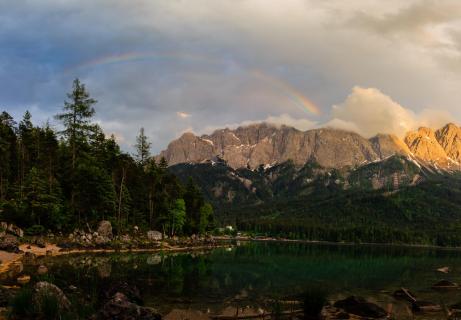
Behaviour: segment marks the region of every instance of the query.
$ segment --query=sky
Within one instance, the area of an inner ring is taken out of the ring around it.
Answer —
[[[76,76],[86,84],[88,91],[97,101],[95,119],[108,135],[113,134],[125,150],[131,150],[140,127],[144,127],[154,154],[165,148],[170,141],[188,130],[198,134],[209,133],[218,128],[242,125],[260,121],[290,125],[303,130],[326,126],[355,131],[367,137],[380,133],[394,133],[400,136],[419,126],[437,127],[449,122],[460,123],[461,116],[461,1],[455,0],[189,0],[0,0],[0,108],[20,119],[26,110],[30,110],[36,125],[49,121],[59,128],[52,116],[59,113]]]

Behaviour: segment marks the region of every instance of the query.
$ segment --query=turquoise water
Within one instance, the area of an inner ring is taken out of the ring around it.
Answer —
[[[374,246],[327,245],[292,243],[258,243],[241,243],[233,248],[221,248],[208,251],[172,254],[133,253],[72,255],[48,258],[25,267],[25,273],[33,274],[38,263],[45,263],[49,269],[47,277],[71,296],[85,297],[84,301],[78,302],[96,311],[104,299],[103,292],[116,283],[125,282],[140,289],[145,305],[155,307],[165,315],[174,309],[189,309],[218,314],[228,307],[248,306],[268,308],[269,300],[296,300],[297,296],[308,290],[324,291],[329,300],[333,301],[353,294],[362,296],[396,313],[400,313],[402,319],[408,311],[405,303],[394,300],[390,293],[402,286],[411,290],[419,298],[446,305],[461,302],[461,294],[458,290],[442,293],[431,290],[431,285],[442,279],[461,283],[461,252],[452,250]],[[447,266],[452,270],[447,274],[440,273],[435,269]],[[77,291],[68,290],[71,285],[77,287]]]

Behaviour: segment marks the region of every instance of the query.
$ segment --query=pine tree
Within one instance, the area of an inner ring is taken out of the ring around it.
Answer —
[[[186,215],[187,213],[186,228],[188,233],[199,233],[200,217],[200,209],[204,204],[204,200],[200,190],[194,182],[192,178],[189,178],[185,189],[184,198],[186,206]]]
[[[151,144],[145,134],[144,128],[140,128],[139,134],[136,138],[136,146],[135,144],[136,152],[135,157],[138,163],[142,166],[146,164],[150,157],[150,150]]]
[[[56,119],[61,120],[65,128],[62,132],[70,147],[71,157],[71,208],[74,213],[75,209],[75,196],[77,192],[85,192],[82,190],[76,190],[76,178],[77,159],[80,155],[81,150],[87,145],[90,137],[96,129],[91,120],[95,112],[93,105],[97,102],[95,99],[91,98],[84,85],[76,78],[73,83],[73,89],[71,93],[67,94],[69,101],[64,101],[64,113],[56,115]],[[78,219],[80,222],[80,213]]]
[[[56,119],[61,120],[65,128],[65,129],[62,133],[66,136],[71,147],[72,157],[72,169],[75,169],[80,146],[87,142],[89,136],[96,130],[94,125],[90,122],[95,112],[93,105],[98,102],[95,99],[91,98],[84,85],[76,78],[73,83],[73,91],[66,95],[70,101],[64,101],[64,113],[56,115]]]
[[[54,218],[60,214],[61,204],[57,190],[57,188],[50,194],[46,177],[40,170],[35,167],[32,167],[27,176],[25,183],[25,195],[26,207],[34,224],[42,225],[44,222],[49,223],[49,218]]]
[[[13,184],[15,175],[17,171],[17,152],[16,146],[17,144],[16,129],[14,120],[7,112],[3,111],[0,115],[0,201],[6,200],[12,184]]]

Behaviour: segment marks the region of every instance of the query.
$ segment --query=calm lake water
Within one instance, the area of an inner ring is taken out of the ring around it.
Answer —
[[[452,250],[374,246],[325,245],[316,244],[251,242],[238,245],[232,248],[223,248],[201,252],[170,254],[132,253],[75,255],[43,258],[40,262],[49,267],[49,278],[69,295],[84,297],[88,309],[97,309],[102,301],[102,293],[115,283],[125,282],[140,289],[145,305],[155,307],[163,314],[185,310],[194,310],[196,319],[205,318],[205,313],[218,314],[229,313],[235,307],[267,308],[268,301],[275,299],[290,300],[308,290],[321,290],[327,293],[328,299],[332,301],[354,294],[362,296],[398,314],[400,319],[410,318],[405,303],[396,301],[390,294],[401,287],[409,288],[418,298],[447,305],[461,302],[461,292],[453,291],[442,293],[431,289],[432,284],[443,279],[461,283],[461,252]],[[38,263],[25,266],[25,272],[33,275]],[[451,267],[450,273],[443,274],[435,270],[445,266]],[[432,315],[421,319],[435,319],[443,315]],[[71,285],[77,287],[77,292],[67,288]]]

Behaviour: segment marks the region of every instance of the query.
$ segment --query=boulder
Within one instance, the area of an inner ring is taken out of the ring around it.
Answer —
[[[19,242],[16,236],[8,234],[5,234],[0,240],[0,250],[4,250],[10,252],[17,252],[19,251],[18,244],[19,246]]]
[[[403,288],[402,288],[398,290],[396,290],[393,294],[393,296],[397,299],[405,300],[411,303],[415,302],[417,300],[415,296],[412,292],[407,289]]]
[[[111,241],[109,238],[105,237],[98,235],[100,236],[98,236],[94,239],[94,243],[98,245],[106,244]]]
[[[112,227],[111,223],[108,221],[106,220],[102,220],[104,221],[99,222],[97,230],[98,235],[103,237],[106,238],[111,239],[113,238]]]
[[[387,312],[383,309],[377,305],[367,301],[360,297],[351,296],[345,299],[335,302],[334,307],[339,308],[343,310],[348,313],[356,315],[361,317],[365,317],[373,319],[379,319],[387,317]]]
[[[65,295],[62,290],[55,285],[48,282],[43,281],[35,284],[34,289],[34,294],[33,298],[36,305],[40,305],[43,298],[50,296],[50,295],[55,297],[57,301],[60,310],[69,310],[71,303]]]
[[[442,310],[442,309],[441,305],[427,301],[417,301],[412,304],[412,306],[413,310],[417,312],[438,312]]]
[[[157,231],[152,231],[152,230],[147,232],[147,236],[148,240],[153,241],[158,241],[162,240],[163,236],[163,234],[161,232]]]
[[[17,236],[21,238],[24,236],[24,231],[20,228],[12,224],[9,224],[6,229],[6,230],[12,234]]]
[[[46,243],[44,239],[45,238],[39,237],[34,241],[35,245],[36,245],[40,248],[44,248],[46,247]]]
[[[106,299],[110,299],[111,298],[117,293],[121,293],[125,295],[128,299],[128,300],[137,304],[143,304],[140,291],[136,286],[128,284],[127,282],[118,282],[113,284],[105,291],[104,295]]]
[[[39,275],[43,275],[47,273],[48,273],[48,268],[44,265],[40,265],[37,270],[37,274]]]
[[[108,319],[125,320],[161,320],[161,315],[154,309],[146,307],[142,307],[130,301],[126,295],[122,293],[117,292],[92,318],[93,319],[110,320]]]
[[[24,275],[22,276],[21,276],[17,278],[17,282],[22,285],[24,285],[30,282],[31,277],[28,275]]]

